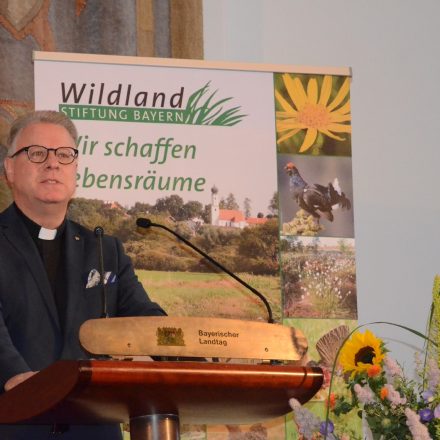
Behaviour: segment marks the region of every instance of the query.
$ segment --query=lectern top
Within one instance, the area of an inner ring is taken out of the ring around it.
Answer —
[[[126,356],[141,356],[146,355],[188,357],[210,357],[244,359],[298,361],[304,356],[308,348],[305,336],[299,329],[281,325],[261,322],[230,319],[189,317],[149,316],[147,317],[122,317],[90,320],[85,322],[80,329],[80,341],[84,348],[95,355]]]
[[[157,414],[177,414],[184,423],[222,423],[239,424],[252,423],[285,415],[289,410],[288,400],[293,397],[302,402],[309,400],[321,387],[323,378],[321,369],[282,365],[238,365],[202,362],[158,362],[110,361],[59,361],[6,393],[0,396],[0,423],[9,424],[25,423],[38,424],[66,423],[71,424],[92,424],[125,422],[134,417]]]

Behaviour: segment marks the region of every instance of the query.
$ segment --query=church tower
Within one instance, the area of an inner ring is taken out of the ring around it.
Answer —
[[[211,189],[211,224],[214,225],[218,226],[219,224],[219,207],[218,190],[215,185]]]

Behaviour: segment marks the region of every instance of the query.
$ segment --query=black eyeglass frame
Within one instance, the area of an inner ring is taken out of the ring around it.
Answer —
[[[48,148],[44,146],[38,145],[30,145],[17,151],[8,158],[13,158],[22,153],[22,152],[26,152],[27,157],[30,162],[35,163],[44,163],[48,158],[50,151],[53,151],[59,163],[63,165],[67,165],[73,163],[78,156],[79,150],[72,147],[68,147]],[[43,160],[39,161],[32,160],[29,154],[29,150],[33,147],[38,147],[43,149],[46,151],[46,155]],[[74,153],[71,156],[72,160],[69,162],[61,162],[59,157],[57,153],[60,150],[69,150]]]

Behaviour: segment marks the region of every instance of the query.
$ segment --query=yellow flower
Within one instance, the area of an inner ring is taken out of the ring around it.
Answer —
[[[373,333],[368,330],[364,333],[356,332],[352,336],[341,349],[339,361],[345,373],[350,372],[352,379],[357,373],[368,372],[372,365],[382,366],[381,365],[385,356],[382,350],[382,340],[376,337]]]
[[[276,111],[276,128],[279,135],[278,144],[302,130],[307,130],[299,152],[306,152],[315,142],[319,131],[327,136],[340,141],[345,139],[333,133],[351,133],[351,125],[345,122],[351,121],[350,106],[350,100],[345,100],[349,93],[349,78],[346,78],[333,100],[329,103],[332,90],[332,76],[324,75],[318,100],[318,84],[316,78],[309,78],[306,92],[298,76],[294,78],[289,74],[285,73],[282,77],[291,102],[284,98],[279,91],[275,89],[275,96],[283,111]]]

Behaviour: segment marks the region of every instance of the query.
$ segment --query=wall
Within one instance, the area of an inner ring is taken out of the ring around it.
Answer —
[[[438,55],[440,3],[436,0],[372,0],[366,1],[336,0],[204,0],[204,25],[205,59],[281,64],[325,66],[351,66],[353,70],[351,94],[353,125],[353,162],[359,322],[394,321],[424,332],[431,302],[432,281],[435,274],[440,272],[440,244],[438,224],[440,213],[438,166],[440,162],[437,122],[440,118],[440,59]],[[400,330],[380,325],[371,329],[388,339],[397,358],[406,364],[410,358],[411,344],[421,345],[420,340]]]

